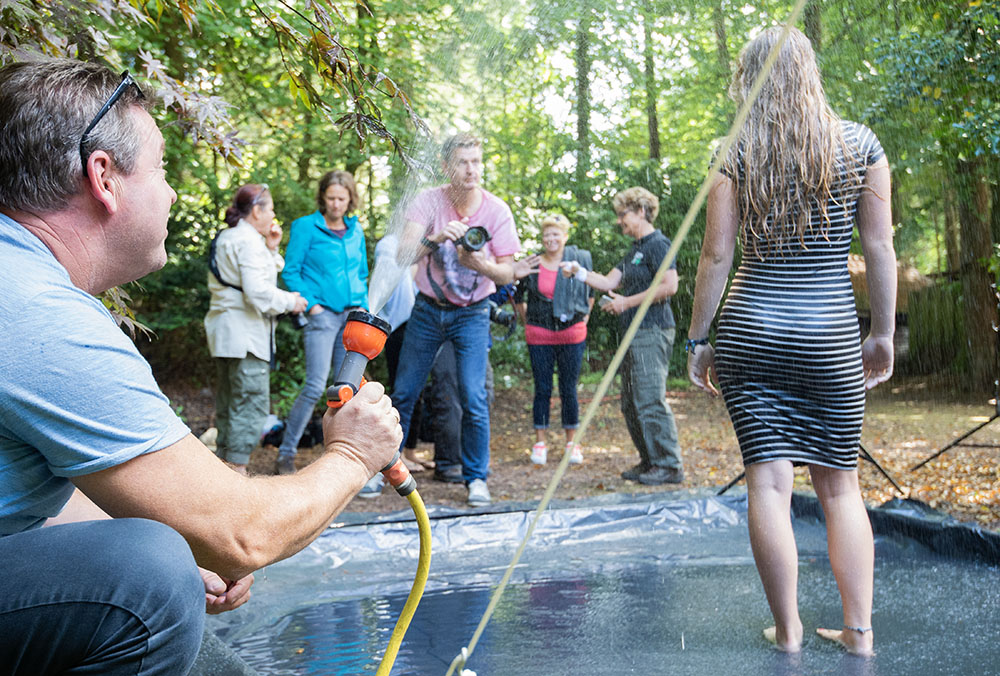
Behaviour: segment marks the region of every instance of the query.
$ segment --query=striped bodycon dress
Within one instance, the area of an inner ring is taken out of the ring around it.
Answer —
[[[866,169],[884,155],[876,136],[864,125],[843,121],[844,139],[850,156],[838,158],[839,176],[828,205],[829,224],[823,236],[819,208],[814,208],[804,248],[797,245],[783,254],[770,255],[763,261],[745,251],[720,316],[716,342],[715,365],[724,399],[739,441],[744,464],[780,460],[845,469],[856,468],[865,399],[858,318],[846,262]],[[849,176],[846,161],[857,167],[857,175]]]

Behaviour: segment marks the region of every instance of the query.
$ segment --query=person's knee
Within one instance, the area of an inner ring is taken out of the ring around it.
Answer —
[[[536,398],[548,400],[551,398],[552,388],[551,383],[547,384],[543,381],[535,381],[535,388]]]
[[[746,467],[748,489],[751,493],[768,494],[791,495],[794,476],[792,462],[784,460],[754,463]]]
[[[89,556],[90,564],[102,570],[101,577],[115,586],[108,602],[135,617],[143,628],[146,659],[171,666],[161,673],[183,673],[196,658],[204,627],[205,606],[204,586],[189,545],[178,532],[161,523],[145,519],[116,519],[108,523],[112,529]]]
[[[180,534],[168,526],[154,521],[134,520],[136,524],[134,540],[135,548],[131,555],[130,568],[137,572],[146,571],[147,613],[144,620],[151,633],[151,648],[161,647],[167,652],[177,654],[170,658],[178,663],[193,663],[198,651],[203,633],[205,612],[204,585],[189,546]]]
[[[326,381],[324,377],[307,377],[300,396],[304,401],[310,402],[314,405],[325,392]]]
[[[817,495],[822,503],[827,501],[845,497],[852,498],[860,493],[856,469],[852,470],[837,469],[818,465],[809,465],[810,477]]]

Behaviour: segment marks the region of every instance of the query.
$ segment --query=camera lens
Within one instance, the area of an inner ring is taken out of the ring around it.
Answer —
[[[468,229],[464,235],[459,241],[461,245],[472,251],[476,251],[481,250],[490,239],[490,236],[487,230],[481,226],[475,226]]]

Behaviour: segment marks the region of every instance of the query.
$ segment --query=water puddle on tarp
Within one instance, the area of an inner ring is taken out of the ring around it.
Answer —
[[[800,656],[787,656],[770,649],[760,635],[771,619],[750,551],[745,519],[745,496],[674,501],[645,501],[553,509],[546,513],[467,666],[481,676],[527,675],[702,674],[854,674],[892,676],[907,674],[1000,674],[1000,569],[994,564],[935,552],[913,540],[895,535],[877,536],[874,617],[877,655],[869,661],[855,658],[811,634],[817,626],[836,627],[841,623],[840,602],[827,557],[824,526],[812,518],[796,518],[795,528],[800,554],[799,597],[807,638]],[[335,527],[297,556],[258,573],[252,602],[238,611],[211,618],[210,628],[260,674],[374,674],[407,594],[416,566],[416,527],[410,520]],[[525,511],[459,516],[443,511],[432,513],[434,555],[426,591],[401,648],[392,674],[444,674],[453,658],[470,639],[533,514]]]

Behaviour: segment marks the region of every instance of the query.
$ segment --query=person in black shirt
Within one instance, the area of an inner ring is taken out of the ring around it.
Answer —
[[[657,288],[651,305],[629,347],[621,366],[622,387],[621,406],[631,438],[640,455],[640,462],[622,473],[623,478],[649,485],[682,482],[684,478],[674,415],[665,398],[667,371],[675,333],[675,325],[669,299],[678,291],[678,277],[673,264]],[[629,326],[670,246],[669,240],[652,225],[658,213],[658,198],[643,187],[632,187],[616,195],[612,202],[622,233],[636,240],[623,259],[608,275],[601,275],[572,262],[564,262],[561,266],[564,276],[575,278],[606,294],[598,303],[603,311],[618,315],[623,329]]]

